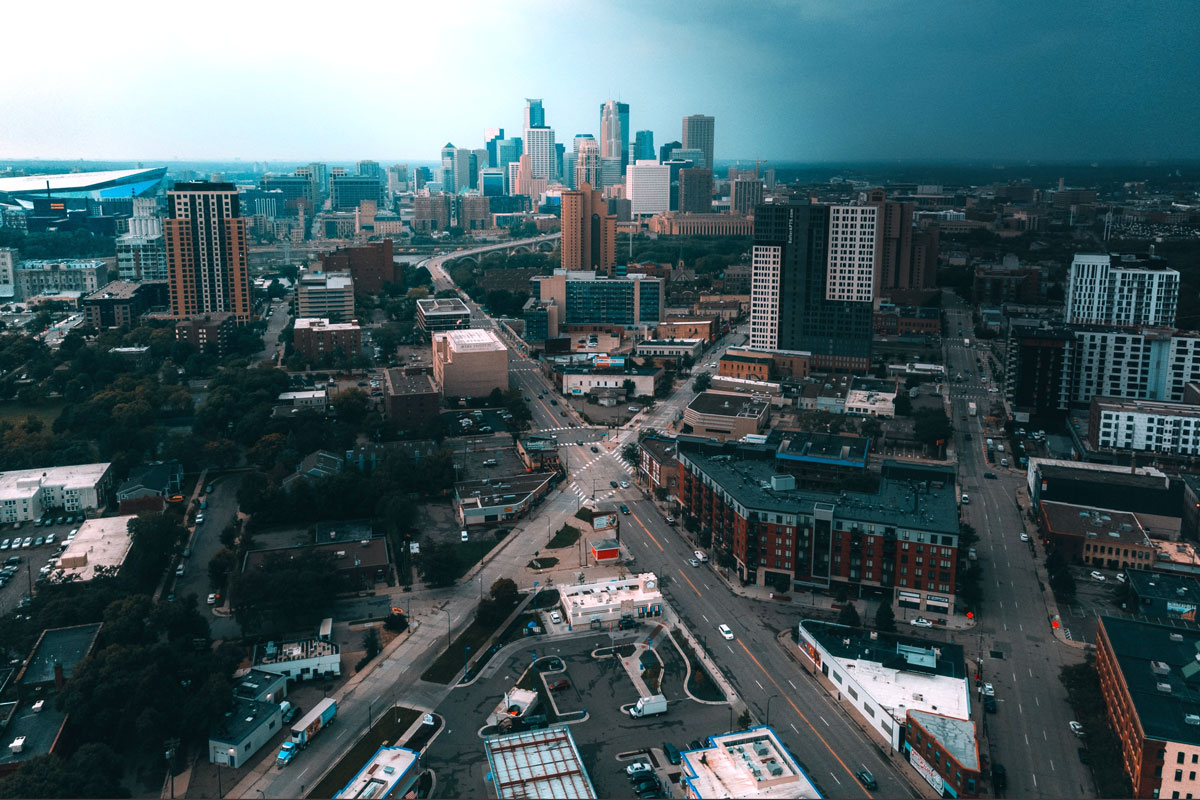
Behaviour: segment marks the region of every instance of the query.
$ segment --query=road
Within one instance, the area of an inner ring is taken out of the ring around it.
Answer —
[[[288,324],[290,317],[290,306],[284,299],[278,299],[271,302],[270,306],[272,310],[263,339],[264,345],[262,350],[253,357],[253,363],[267,362],[276,364],[276,357],[282,358],[283,350],[283,344],[278,341],[279,334]]]
[[[226,477],[213,479],[209,482],[214,491],[210,494],[201,494],[207,501],[207,507],[204,511],[205,522],[194,527],[186,546],[192,551],[190,557],[184,560],[185,572],[182,577],[176,577],[169,591],[181,599],[193,593],[197,598],[201,612],[209,614],[210,629],[213,637],[223,639],[235,639],[241,636],[240,628],[232,618],[211,613],[215,608],[206,604],[207,594],[213,591],[208,576],[208,564],[212,557],[221,549],[220,534],[235,519],[237,508],[236,491],[241,479],[240,472]]]
[[[1010,797],[1074,797],[1095,795],[1089,770],[1078,761],[1076,752],[1081,742],[1070,732],[1067,723],[1073,716],[1057,674],[1063,665],[1079,663],[1083,652],[1058,641],[1052,635],[1041,584],[1035,572],[1036,544],[1019,541],[1023,527],[1014,496],[1026,476],[1018,468],[1006,469],[987,462],[986,438],[1000,436],[999,429],[985,427],[984,410],[999,395],[988,390],[997,384],[980,380],[979,357],[985,366],[989,363],[974,336],[970,310],[960,299],[946,292],[948,335],[962,329],[964,336],[946,336],[944,340],[962,491],[970,495],[970,504],[964,508],[965,520],[977,530],[980,540],[976,548],[984,570],[984,604],[978,625],[963,644],[970,658],[983,658],[983,679],[995,685],[998,713],[984,716],[987,736],[980,753],[990,752],[992,763],[1004,763],[1008,773]],[[974,400],[980,416],[970,417],[967,406]],[[954,375],[969,372],[966,383],[953,382]],[[964,346],[964,337],[971,340],[971,347]]]

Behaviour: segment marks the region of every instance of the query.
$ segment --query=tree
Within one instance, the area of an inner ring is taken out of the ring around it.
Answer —
[[[366,652],[366,660],[372,659],[380,653],[382,649],[381,638],[377,628],[372,626],[365,631],[362,640],[362,644],[363,648]]]
[[[858,612],[855,606],[851,603],[843,606],[840,611],[837,619],[837,623],[851,627],[860,627],[862,623]]]
[[[880,604],[875,617],[875,628],[881,632],[895,632],[896,628],[894,611],[890,602],[884,599]]]
[[[332,404],[340,422],[353,426],[359,426],[374,407],[368,395],[361,388],[354,388],[338,393],[334,398]]]
[[[921,409],[914,414],[914,438],[928,446],[934,447],[948,439],[951,433],[950,421],[944,411],[940,408]]]
[[[122,763],[116,752],[105,743],[88,743],[81,746],[67,759],[54,755],[42,755],[20,764],[16,772],[0,781],[0,798],[36,797],[41,798],[71,798],[76,797],[123,798],[131,796],[121,783]]]
[[[698,393],[707,391],[711,385],[712,379],[710,373],[702,373],[693,380],[693,389]]]
[[[315,625],[328,615],[342,582],[330,578],[338,573],[333,568],[331,554],[306,551],[293,557],[275,555],[237,575],[232,582],[231,593],[235,617],[244,629],[251,629],[264,634],[275,634]]]
[[[910,416],[912,413],[912,402],[906,392],[902,392],[896,395],[895,404],[895,412],[897,416]]]
[[[236,556],[232,550],[227,547],[224,547],[209,560],[208,569],[210,587],[217,591],[223,589],[227,579],[236,566]]]
[[[516,584],[512,579],[506,578],[500,578],[491,585],[489,592],[490,597],[494,602],[511,607],[516,605],[519,598],[519,590]]]
[[[445,587],[453,585],[459,574],[459,561],[457,550],[438,543],[427,536],[421,544],[421,552],[418,564],[418,569],[423,580],[432,587],[436,588]]]
[[[622,458],[631,464],[637,464],[639,457],[639,449],[636,443],[630,442],[623,446],[621,452]]]

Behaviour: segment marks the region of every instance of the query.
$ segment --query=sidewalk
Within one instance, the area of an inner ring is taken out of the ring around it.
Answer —
[[[1060,643],[1085,651],[1089,644],[1069,638],[1069,632],[1062,626],[1057,601],[1052,591],[1043,558],[1037,558],[1037,545],[1039,541],[1039,530],[1029,519],[1028,514],[1030,507],[1027,488],[1023,487],[1017,490],[1014,500],[1019,511],[1023,528],[1030,537],[1030,542],[1035,554],[1035,573],[1037,577],[1046,611],[1047,621],[1056,640]],[[1041,555],[1045,555],[1044,550]]]

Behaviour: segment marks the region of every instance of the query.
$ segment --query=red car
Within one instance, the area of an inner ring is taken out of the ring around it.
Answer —
[[[548,688],[552,691],[561,691],[570,688],[570,684],[569,680],[563,679],[553,681],[548,684]]]

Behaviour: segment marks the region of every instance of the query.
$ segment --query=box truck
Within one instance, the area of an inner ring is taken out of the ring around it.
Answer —
[[[662,714],[667,711],[667,701],[664,695],[659,694],[640,698],[629,710],[631,717],[638,718],[649,716]]]

